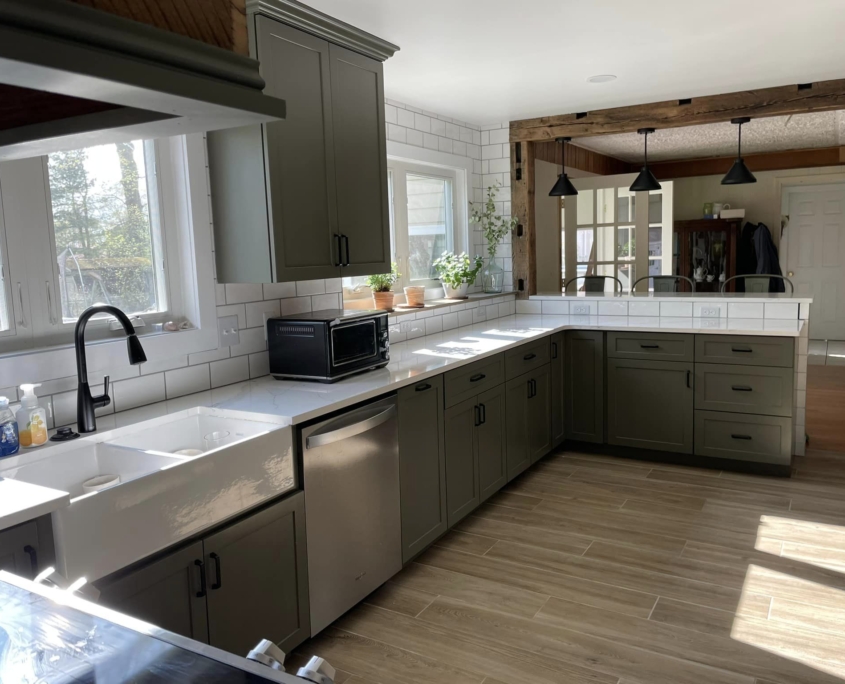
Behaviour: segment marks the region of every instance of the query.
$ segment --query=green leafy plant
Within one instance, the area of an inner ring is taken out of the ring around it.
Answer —
[[[433,264],[441,281],[453,288],[457,289],[464,283],[473,284],[484,262],[480,256],[476,256],[473,262],[465,252],[458,255],[445,251]]]
[[[518,223],[518,219],[514,217],[507,219],[496,213],[495,199],[501,185],[497,182],[495,185],[488,187],[486,200],[482,212],[475,208],[471,208],[470,220],[475,223],[479,223],[487,243],[488,254],[491,259],[496,255],[498,244]]]
[[[368,287],[374,292],[389,292],[397,280],[401,277],[401,273],[398,272],[396,263],[392,263],[391,273],[382,274],[375,274],[367,276],[365,282]]]

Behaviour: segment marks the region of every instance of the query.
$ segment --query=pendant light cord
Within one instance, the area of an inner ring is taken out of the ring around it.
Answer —
[[[741,153],[741,141],[742,123],[740,123],[738,127],[738,160],[742,160]]]

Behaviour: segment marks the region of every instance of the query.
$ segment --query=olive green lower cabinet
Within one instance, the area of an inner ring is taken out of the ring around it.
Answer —
[[[243,656],[262,638],[271,639],[288,653],[310,635],[305,534],[304,495],[300,492],[186,546],[143,565],[119,572],[95,583],[101,592],[100,603],[163,628]]]
[[[398,393],[399,428],[400,492],[403,564],[407,562],[427,547],[447,530],[446,467],[446,456],[444,439],[443,390],[443,375],[401,389]]]
[[[539,368],[509,381],[506,386],[507,444],[507,477],[510,481],[548,453],[552,449],[551,396],[552,378],[550,364],[545,364]]]
[[[42,547],[37,520],[32,520],[0,531],[0,570],[4,570],[25,578],[33,579],[43,564],[39,564],[39,553]]]
[[[604,443],[604,333],[600,331],[571,330],[566,332],[565,357],[565,376],[566,436],[568,440],[599,443]]]
[[[565,394],[566,384],[565,343],[565,333],[560,332],[550,335],[551,349],[550,369],[551,373],[551,415],[552,447],[557,446],[565,440]]]
[[[666,361],[656,361],[621,358],[607,358],[607,444],[687,454],[693,454],[693,426],[694,418],[693,363]]]
[[[449,527],[453,526],[504,485],[507,481],[505,438],[505,387],[500,385],[447,408],[444,413],[446,457],[446,481],[448,520]]]

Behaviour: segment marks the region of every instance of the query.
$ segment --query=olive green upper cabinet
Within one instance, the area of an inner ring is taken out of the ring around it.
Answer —
[[[390,249],[382,61],[398,48],[298,3],[279,0],[247,2],[252,52],[259,59],[266,92],[287,101],[287,119],[263,125],[208,133],[208,158],[218,282],[276,282],[366,275],[390,270]]]

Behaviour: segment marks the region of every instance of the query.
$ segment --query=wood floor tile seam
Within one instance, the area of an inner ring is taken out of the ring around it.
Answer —
[[[654,604],[651,609],[647,618],[645,619],[650,620],[658,603],[660,599],[659,595],[655,600]]]
[[[588,546],[584,549],[580,555],[581,557],[585,557],[586,554],[595,542],[595,540],[592,540]]]

